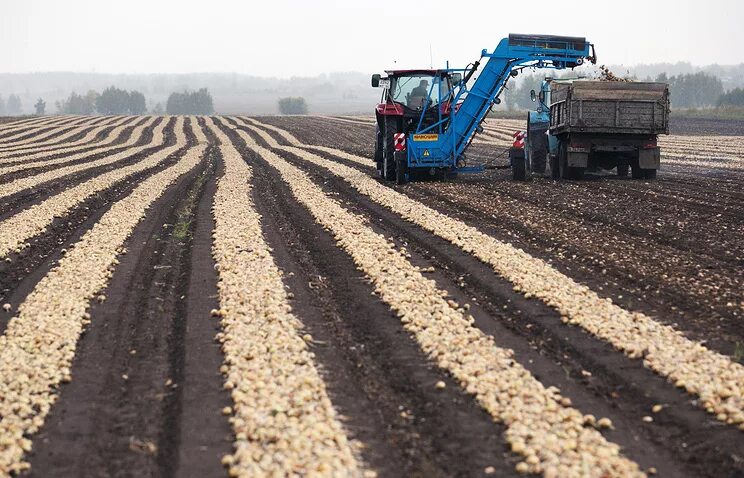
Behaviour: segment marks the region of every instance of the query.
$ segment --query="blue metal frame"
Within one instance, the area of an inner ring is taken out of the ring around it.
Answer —
[[[432,125],[422,128],[427,108],[423,108],[415,133],[409,135],[406,142],[408,168],[446,168],[459,172],[475,172],[483,170],[478,167],[458,167],[458,162],[491,106],[502,91],[513,70],[528,67],[562,69],[579,65],[586,59],[595,60],[590,54],[590,43],[580,38],[570,38],[545,35],[512,35],[500,41],[493,53],[483,50],[480,57],[488,59],[470,89],[463,81],[453,86],[446,97],[451,98],[449,114],[443,115],[441,105],[443,96],[439,87],[438,120]],[[431,104],[431,95],[436,81],[442,82],[438,73],[430,89],[426,105]],[[454,69],[446,68],[439,72],[454,73],[458,72],[467,73],[468,69]]]

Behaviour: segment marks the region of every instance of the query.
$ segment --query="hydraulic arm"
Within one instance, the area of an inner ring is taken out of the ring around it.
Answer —
[[[596,63],[596,57],[593,46],[585,38],[544,35],[528,35],[510,34],[508,38],[502,39],[495,50],[491,53],[484,49],[481,54],[481,59],[466,71],[465,79],[452,88],[449,112],[440,112],[440,118],[436,123],[423,127],[423,120],[407,142],[407,168],[432,167],[436,168],[449,167],[457,171],[474,170],[479,168],[465,168],[464,152],[493,103],[499,102],[498,97],[510,76],[515,76],[520,68],[547,68],[560,69],[577,67],[587,60]],[[471,88],[467,86],[468,80],[478,75]],[[485,58],[485,64],[477,71]]]

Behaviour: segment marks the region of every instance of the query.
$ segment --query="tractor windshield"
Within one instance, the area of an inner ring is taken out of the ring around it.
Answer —
[[[426,74],[414,74],[406,76],[400,76],[395,79],[391,86],[391,92],[393,100],[403,104],[412,109],[421,109],[429,98],[430,103],[429,106],[438,104],[440,99],[440,91],[441,93],[442,101],[445,101],[450,87],[448,78]]]

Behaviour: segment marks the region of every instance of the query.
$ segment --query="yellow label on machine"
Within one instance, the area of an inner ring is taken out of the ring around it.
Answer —
[[[430,155],[428,148],[427,150],[424,150],[423,155],[423,157],[429,157]]]
[[[438,134],[414,134],[413,137],[413,141],[438,141]]]

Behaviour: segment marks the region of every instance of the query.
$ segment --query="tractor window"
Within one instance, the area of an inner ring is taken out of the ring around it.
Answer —
[[[409,76],[401,76],[396,78],[392,86],[392,96],[394,101],[399,102],[411,108],[417,109],[422,107],[428,96],[432,105],[439,103],[439,89],[442,89],[441,93],[444,97],[449,91],[449,81],[445,78],[440,78],[429,75],[413,75]]]

